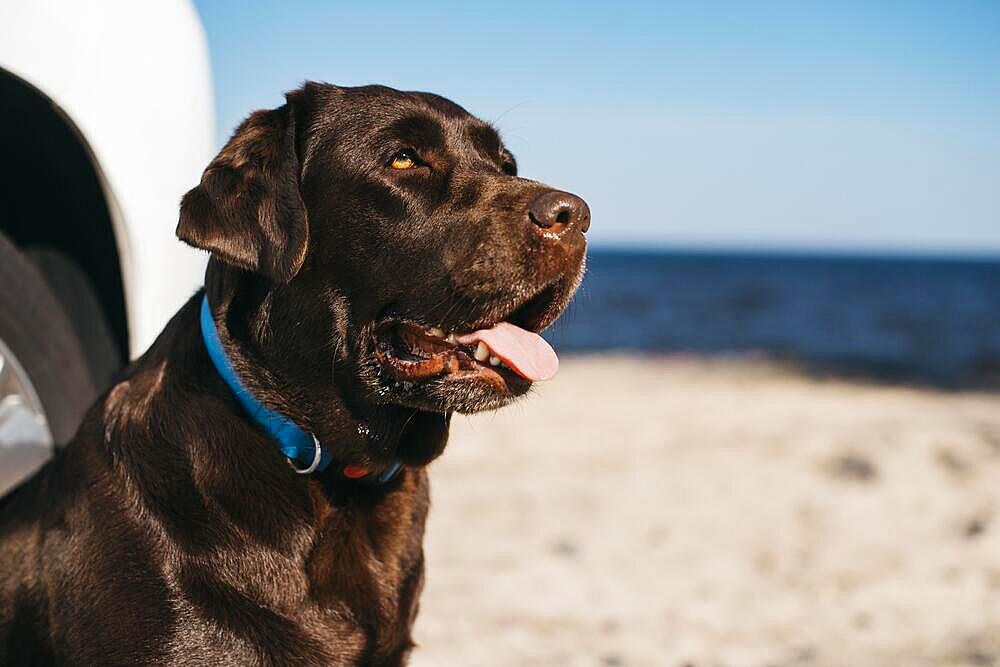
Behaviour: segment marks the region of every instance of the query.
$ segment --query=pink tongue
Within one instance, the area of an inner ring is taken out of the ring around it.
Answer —
[[[458,342],[465,345],[483,342],[491,349],[491,353],[498,357],[517,373],[529,381],[538,381],[550,379],[557,373],[559,364],[557,355],[549,344],[539,335],[528,331],[507,322],[502,322],[489,329],[484,329],[458,336]]]

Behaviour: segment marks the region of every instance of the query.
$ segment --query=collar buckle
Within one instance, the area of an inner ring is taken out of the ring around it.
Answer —
[[[322,457],[322,451],[321,446],[317,438],[313,434],[314,448],[314,456],[310,465],[305,468],[298,468],[292,458],[286,458],[291,468],[298,474],[305,475],[313,473],[319,468]]]

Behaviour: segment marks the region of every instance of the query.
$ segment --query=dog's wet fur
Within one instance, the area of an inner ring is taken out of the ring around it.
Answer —
[[[526,392],[530,385],[488,373],[445,374],[417,382],[402,382],[374,358],[378,330],[396,321],[466,332],[505,320],[538,332],[559,316],[582,277],[589,212],[582,200],[518,176],[514,159],[493,128],[443,97],[373,86],[355,88],[309,83],[287,95],[286,105],[249,115],[182,202],[177,236],[211,253],[205,285],[220,338],[243,383],[258,399],[316,435],[337,460],[381,471],[397,459],[407,465],[388,485],[349,480],[332,472],[297,475],[274,442],[244,413],[206,355],[199,325],[200,292],[181,308],[148,351],[92,406],[74,439],[32,478],[0,502],[0,664],[203,665],[398,665],[406,662],[423,576],[422,538],[429,501],[425,465],[443,452],[451,414],[497,408]],[[541,219],[553,198],[563,202],[559,224]],[[413,168],[392,169],[391,162],[405,148]]]

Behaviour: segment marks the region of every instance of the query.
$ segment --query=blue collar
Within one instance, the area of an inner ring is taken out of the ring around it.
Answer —
[[[266,431],[276,441],[296,472],[306,474],[327,469],[334,461],[329,451],[324,451],[319,442],[315,437],[298,426],[289,418],[265,406],[249,392],[239,379],[222,346],[206,295],[202,301],[200,316],[202,338],[209,356],[220,376],[228,386],[246,413]],[[354,465],[338,465],[340,474],[349,479],[385,483],[394,478],[402,468],[402,462],[396,461],[380,474],[376,476],[363,467]],[[301,468],[296,463],[304,464]]]

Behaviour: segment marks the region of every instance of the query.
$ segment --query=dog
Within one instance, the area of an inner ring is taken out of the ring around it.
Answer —
[[[73,440],[33,477],[0,502],[0,664],[201,665],[401,665],[408,660],[424,569],[422,539],[429,502],[426,466],[445,449],[451,414],[502,408],[554,373],[558,359],[538,333],[560,316],[583,276],[590,210],[578,196],[518,176],[515,159],[493,128],[444,97],[377,86],[345,87],[310,82],[289,93],[279,109],[255,111],[242,123],[181,202],[177,236],[210,254],[204,287],[175,314],[156,341],[89,410]]]

